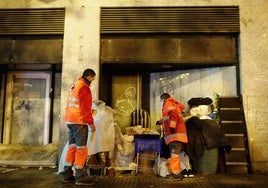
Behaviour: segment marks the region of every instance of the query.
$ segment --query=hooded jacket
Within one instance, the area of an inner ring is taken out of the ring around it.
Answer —
[[[186,127],[182,116],[182,112],[185,108],[184,106],[173,98],[169,97],[164,101],[162,111],[162,121],[164,129],[164,138],[167,145],[171,142],[175,141],[179,141],[185,143],[189,142],[188,141]],[[170,128],[173,128],[175,131],[175,133],[171,133]]]
[[[76,84],[71,87],[70,91],[68,96],[66,109],[65,114],[65,119],[66,123],[77,124],[86,124],[90,125],[94,124],[92,112],[92,94],[90,88],[90,83],[86,78],[80,77],[76,83]]]

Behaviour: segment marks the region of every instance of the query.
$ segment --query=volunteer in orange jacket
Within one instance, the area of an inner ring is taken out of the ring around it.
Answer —
[[[77,80],[76,84],[72,86],[69,92],[65,114],[65,121],[67,126],[69,130],[69,147],[66,155],[64,169],[61,173],[62,177],[62,181],[66,183],[73,182],[77,185],[92,185],[94,182],[88,177],[84,167],[87,158],[88,152],[87,148],[88,130],[95,131],[95,127],[92,112],[92,95],[90,85],[96,76],[94,70],[90,69],[85,69],[81,77]],[[73,172],[72,168],[74,165],[75,171],[75,177],[73,176]]]
[[[163,93],[160,97],[163,103],[162,108],[162,119],[156,123],[158,124],[162,124],[162,125],[164,129],[164,139],[169,148],[171,156],[170,155],[169,167],[172,175],[175,179],[182,180],[183,177],[180,171],[181,171],[180,164],[180,151],[181,153],[183,143],[188,143],[186,127],[183,120],[182,113],[182,112],[185,108],[181,103],[177,101],[167,93]]]

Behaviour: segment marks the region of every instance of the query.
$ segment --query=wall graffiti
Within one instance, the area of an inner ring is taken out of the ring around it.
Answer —
[[[118,114],[125,116],[130,116],[130,115],[135,109],[135,103],[134,105],[136,98],[136,88],[132,87],[128,87],[120,96],[116,101],[115,106],[116,111],[117,109]]]
[[[21,101],[20,101],[16,108],[16,110],[20,110],[24,109],[28,111],[29,112],[31,110],[30,103],[29,101],[23,100]]]

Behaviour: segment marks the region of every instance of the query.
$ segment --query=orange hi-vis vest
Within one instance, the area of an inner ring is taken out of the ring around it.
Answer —
[[[89,86],[83,79],[79,79],[76,84],[77,85],[72,86],[68,95],[67,102],[67,104],[65,114],[65,120],[67,123],[84,124],[84,117],[81,110],[80,104],[80,100],[78,97],[78,93],[81,87],[86,85],[86,86],[90,87]]]
[[[184,110],[184,106],[182,104],[175,100],[171,97],[167,98],[169,99],[166,99],[163,105],[162,112],[162,120],[164,128],[164,137],[166,144],[170,144],[168,143],[175,141],[179,141],[184,143],[188,143],[187,133],[186,128],[182,115],[182,111]],[[170,128],[174,128],[175,129],[175,133],[171,133],[170,130]]]

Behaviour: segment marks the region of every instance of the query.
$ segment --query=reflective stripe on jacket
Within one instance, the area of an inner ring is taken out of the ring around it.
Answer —
[[[171,97],[167,98],[169,99],[166,99],[163,105],[162,112],[162,118],[164,129],[164,137],[166,144],[170,144],[169,143],[174,141],[178,141],[186,143],[188,142],[187,135],[186,127],[182,116],[182,111],[184,110],[184,106],[182,104],[175,100]],[[170,130],[170,128],[174,128],[175,129],[175,133],[171,133]]]
[[[77,85],[72,86],[72,87],[68,95],[67,102],[67,104],[65,114],[65,121],[69,123],[82,124],[93,124],[92,109],[91,111],[92,103],[92,96],[91,91],[89,87],[91,83],[87,82],[84,78],[79,78],[76,84]]]

